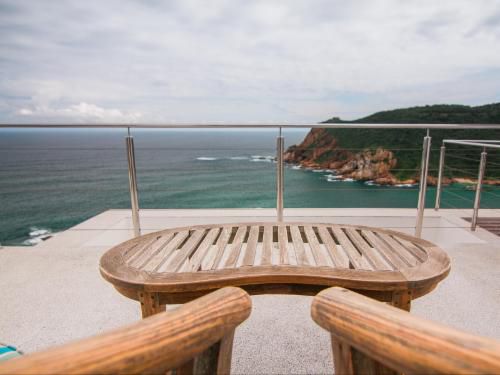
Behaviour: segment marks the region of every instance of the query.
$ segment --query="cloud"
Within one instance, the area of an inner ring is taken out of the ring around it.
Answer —
[[[0,121],[20,121],[58,118],[101,121],[99,115],[130,121],[138,112],[143,115],[135,121],[155,122],[248,121],[319,121],[337,114],[351,118],[366,115],[371,111],[421,103],[447,102],[460,99],[462,104],[500,101],[499,85],[482,83],[499,81],[500,56],[497,52],[500,36],[495,22],[500,14],[500,2],[493,0],[450,0],[434,1],[362,0],[351,2],[336,0],[213,0],[209,5],[201,0],[146,1],[98,0],[54,2],[3,0],[0,9]],[[82,102],[106,112],[93,109],[79,110]],[[115,107],[121,115],[109,113]],[[21,113],[23,109],[34,112],[29,115]]]
[[[30,116],[38,118],[52,119],[53,121],[64,120],[70,120],[94,122],[118,122],[133,123],[138,121],[143,115],[139,112],[131,113],[122,111],[118,109],[106,109],[93,104],[82,102],[81,103],[64,108],[56,109],[44,106],[38,106],[33,109],[27,108],[21,108],[18,112],[19,115],[24,116]]]

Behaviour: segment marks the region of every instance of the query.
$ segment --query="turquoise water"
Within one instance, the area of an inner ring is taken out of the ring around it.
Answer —
[[[0,130],[0,244],[21,244],[44,233],[63,230],[110,208],[130,208],[124,130],[22,130]],[[140,208],[269,208],[275,206],[275,165],[271,159],[274,155],[276,131],[157,131],[145,130],[133,132],[135,140],[140,204]],[[326,176],[331,173],[292,169],[289,165],[285,172],[285,207],[416,207],[417,187],[404,188],[368,186],[361,182],[329,182]],[[454,185],[447,188],[443,196],[442,208],[471,207],[474,193],[461,185]],[[491,188],[483,196],[483,207],[498,207],[499,190]],[[284,133],[287,145],[300,142],[306,131],[289,131]],[[431,207],[434,201],[434,189],[430,186],[426,206]]]

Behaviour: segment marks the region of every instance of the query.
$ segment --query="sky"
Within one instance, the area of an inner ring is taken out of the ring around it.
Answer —
[[[500,0],[354,0],[350,1],[330,0],[198,0],[161,1],[157,0],[76,0],[56,1],[0,0],[0,123],[64,122],[69,123],[250,123],[306,123],[322,121],[334,116],[349,119],[359,118],[380,110],[439,103],[477,105],[500,102]]]

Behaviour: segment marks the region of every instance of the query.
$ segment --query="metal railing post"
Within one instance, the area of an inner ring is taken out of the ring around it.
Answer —
[[[284,162],[283,158],[284,150],[284,138],[282,135],[282,129],[280,126],[279,131],[279,136],[277,137],[276,174],[276,189],[277,201],[276,205],[277,215],[277,219],[279,222],[283,221],[284,195],[283,196],[284,186],[283,182],[284,174]]]
[[[134,142],[133,138],[130,134],[130,129],[128,129],[128,134],[126,138],[126,143],[128,164],[129,186],[131,203],[132,219],[134,234],[135,237],[140,236],[140,227],[139,210],[138,195],[136,173],[135,155],[134,146]]]
[[[436,192],[435,206],[435,210],[438,211],[440,207],[441,198],[442,186],[442,182],[444,166],[445,158],[445,152],[446,148],[444,144],[443,143],[440,149],[440,158],[439,163],[438,178]]]
[[[431,144],[431,138],[429,135],[429,130],[427,130],[427,134],[424,138],[421,165],[421,171],[420,180],[418,201],[417,212],[417,217],[415,233],[415,237],[421,237],[424,214],[425,207],[425,203],[427,184],[427,180],[429,165],[430,148]]]
[[[475,231],[477,223],[478,214],[479,206],[480,208],[480,203],[482,184],[484,176],[486,164],[486,160],[487,154],[484,148],[481,154],[480,164],[479,168],[478,177],[476,188],[476,192],[474,202],[473,214],[471,222],[471,231]]]

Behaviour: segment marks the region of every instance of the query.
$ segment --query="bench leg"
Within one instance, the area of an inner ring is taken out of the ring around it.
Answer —
[[[408,290],[406,291],[398,291],[394,292],[393,291],[391,304],[395,307],[405,310],[409,312],[411,308],[412,292]]]
[[[157,293],[139,292],[139,300],[141,304],[142,318],[146,318],[152,315],[165,311],[165,305],[160,305],[159,300],[159,294]]]
[[[399,374],[395,371],[372,359],[366,355],[345,343],[333,335],[331,335],[334,364],[334,373],[337,375],[354,375],[358,374],[375,375],[397,375]]]

